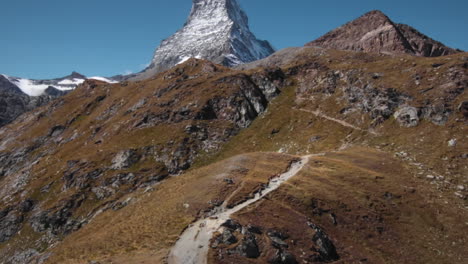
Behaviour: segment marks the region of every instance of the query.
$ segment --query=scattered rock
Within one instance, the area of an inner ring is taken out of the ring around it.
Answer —
[[[23,216],[17,212],[12,209],[14,208],[8,208],[1,211],[0,212],[0,243],[3,242],[7,241],[15,235],[20,230],[22,222],[23,222]]]
[[[456,194],[454,195],[463,200],[465,200],[467,197],[465,195],[459,192],[455,192],[454,194]]]
[[[401,126],[408,127],[414,127],[418,125],[419,123],[418,109],[414,107],[409,106],[405,106],[400,108],[395,112],[394,117],[398,122]]]
[[[141,157],[140,156],[135,150],[126,150],[118,153],[117,154],[112,161],[112,164],[111,169],[119,170],[130,167],[139,161]]]
[[[113,210],[116,211],[117,211],[125,207],[130,204],[130,203],[132,200],[132,198],[130,197],[125,200],[120,202],[116,202],[112,207]]]
[[[228,220],[220,226],[225,227],[231,230],[236,230],[241,231],[242,227],[237,221],[230,219],[228,219]]]
[[[317,142],[318,141],[322,139],[322,137],[320,136],[314,136],[310,138],[309,141],[311,143]]]
[[[35,203],[34,201],[30,199],[26,199],[26,200],[21,203],[20,203],[19,207],[19,211],[23,213],[27,213],[31,211],[34,207]]]
[[[468,118],[468,101],[463,101],[465,102],[460,103],[457,109],[458,109],[458,111],[462,113],[465,118]]]
[[[111,188],[107,187],[95,187],[90,190],[95,194],[95,195],[98,200],[102,200],[108,197],[109,197],[115,193],[115,190]]]
[[[258,258],[260,255],[260,251],[258,246],[256,240],[255,236],[252,234],[247,234],[242,240],[242,241],[236,249],[239,254],[245,257],[250,258]]]
[[[37,250],[33,249],[25,249],[27,250],[23,250],[17,254],[10,258],[8,263],[13,264],[17,264],[34,263],[38,263],[30,260],[39,255],[39,253]]]
[[[310,227],[316,231],[315,235],[313,236],[312,240],[318,248],[317,250],[320,255],[319,257],[321,261],[328,262],[335,261],[339,259],[340,258],[333,243],[329,238],[328,236],[321,228],[314,224],[310,222],[308,222],[309,227]]]
[[[225,178],[224,180],[223,178],[223,181],[230,185],[234,184],[234,183],[233,179],[229,178]]]
[[[228,229],[225,229],[222,234],[219,238],[220,239],[220,243],[227,245],[231,245],[236,243],[238,242],[237,238],[233,235],[232,231]]]
[[[387,200],[389,200],[398,199],[402,197],[400,195],[396,195],[392,193],[388,192],[384,192],[386,193],[382,196]]]
[[[262,233],[261,228],[256,226],[249,225],[248,227],[247,225],[247,231],[252,233],[261,235]]]
[[[268,262],[271,264],[298,264],[297,260],[296,259],[292,254],[287,251],[281,250],[277,250],[275,256],[271,259]]]
[[[62,204],[53,210],[39,211],[33,216],[31,217],[30,222],[31,226],[35,232],[44,232],[48,230],[54,235],[65,235],[77,230],[82,227],[82,223],[73,218],[73,213],[74,209],[79,208],[87,197],[82,194],[76,194],[71,197],[67,200],[62,202]]]
[[[281,247],[287,248],[288,246],[288,244],[286,242],[279,238],[274,236],[270,236],[270,239],[272,243],[272,246],[276,248],[283,248]]]
[[[54,126],[49,133],[49,136],[54,138],[60,136],[66,128],[66,127],[59,125],[58,126]]]
[[[430,121],[435,124],[440,126],[445,125],[451,112],[450,108],[449,110],[445,105],[428,105],[422,109],[422,115],[425,119]]]
[[[382,73],[373,73],[372,76],[373,79],[379,79],[384,76],[383,75]]]
[[[335,226],[338,225],[337,216],[333,213],[331,213],[330,216],[331,220],[334,226],[335,224]]]
[[[433,68],[438,68],[442,66],[443,65],[445,64],[443,63],[435,63],[431,65]]]
[[[448,146],[451,147],[455,147],[457,144],[457,140],[456,139],[452,139],[448,141]]]
[[[142,99],[137,102],[137,103],[127,110],[126,114],[134,112],[141,108],[147,103],[147,99],[145,98]]]

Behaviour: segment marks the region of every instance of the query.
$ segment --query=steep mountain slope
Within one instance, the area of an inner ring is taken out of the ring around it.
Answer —
[[[418,56],[431,57],[443,56],[456,53],[461,51],[447,47],[441,43],[426,36],[410,26],[402,24],[396,24],[380,11],[375,10],[365,14],[359,18],[331,31],[318,39],[306,44],[306,46],[316,46],[326,48],[390,54],[409,54]]]
[[[156,50],[150,66],[132,79],[145,79],[150,77],[157,73],[168,69],[191,58],[205,59],[216,63],[231,67],[240,64],[257,60],[266,57],[275,51],[267,41],[261,41],[257,39],[249,29],[248,18],[237,2],[237,0],[193,0],[193,6],[188,19],[183,28],[167,39],[166,38]]]
[[[175,175],[190,167],[198,153],[216,151],[219,146],[243,128],[247,127],[258,114],[264,111],[270,99],[276,95],[283,78],[274,72],[262,71],[248,76],[205,61],[190,60],[185,63],[146,82],[111,84],[90,80],[85,81],[79,88],[49,105],[23,115],[14,123],[1,129],[0,162],[1,187],[0,194],[2,201],[1,214],[0,241],[9,243],[0,245],[3,257],[21,253],[16,257],[21,258],[24,247],[36,251],[40,250],[37,245],[48,245],[85,225],[101,212],[110,209],[117,210],[128,203],[125,196],[136,191],[149,189],[170,175]],[[22,204],[28,204],[28,209],[22,210]],[[16,236],[17,232],[23,228],[27,230]]]
[[[281,51],[263,60],[243,66],[243,70],[230,69],[204,61],[191,59],[146,81],[111,84],[88,80],[74,91],[0,129],[0,192],[1,202],[0,250],[1,262],[26,263],[31,259],[45,260],[49,263],[158,263],[164,259],[171,247],[188,224],[197,218],[209,216],[210,211],[227,200],[231,206],[247,199],[263,188],[270,179],[287,170],[288,164],[298,156],[326,152],[324,157],[313,158],[302,173],[262,200],[234,216],[242,226],[259,225],[243,234],[228,226],[226,239],[213,239],[210,263],[262,263],[269,259],[294,258],[299,261],[329,261],[360,262],[365,258],[374,263],[427,263],[431,261],[453,263],[466,258],[466,237],[459,231],[465,228],[466,211],[468,98],[464,89],[468,86],[468,55],[464,53],[438,58],[422,58],[410,56],[389,56],[306,47]],[[258,254],[250,255],[250,248],[257,248]],[[268,154],[264,152],[281,152],[285,154]]]

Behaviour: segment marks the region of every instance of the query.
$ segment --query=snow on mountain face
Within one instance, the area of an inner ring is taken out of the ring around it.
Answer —
[[[167,39],[162,42],[155,52],[151,65],[136,78],[141,79],[149,78],[156,73],[166,70],[191,58],[206,59],[229,67],[261,59],[268,56],[275,51],[267,41],[258,40],[250,30],[248,24],[248,19],[246,15],[239,5],[236,0],[193,0],[193,6],[189,17],[183,28]]]
[[[93,77],[87,78],[83,76],[76,73],[72,73],[72,75],[60,79],[48,80],[32,80],[23,78],[19,78],[5,75],[1,75],[8,80],[12,84],[19,88],[22,92],[30,96],[39,96],[45,94],[47,89],[51,87],[64,92],[70,91],[74,89],[79,85],[83,83],[87,79],[93,79],[110,83],[117,83],[117,82],[106,78],[100,77]]]

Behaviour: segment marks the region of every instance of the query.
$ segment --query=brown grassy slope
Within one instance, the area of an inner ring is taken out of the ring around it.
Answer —
[[[389,152],[405,152],[403,158],[417,166],[422,166],[425,170],[423,177],[434,173],[442,176],[451,183],[451,192],[457,184],[468,185],[468,168],[466,164],[468,123],[467,118],[458,108],[462,103],[468,101],[466,90],[468,84],[467,53],[437,58],[419,58],[408,56],[389,56],[311,48],[302,48],[291,50],[281,51],[266,59],[241,67],[245,69],[278,65],[286,72],[295,73],[295,83],[271,103],[267,112],[255,120],[250,128],[244,130],[234,139],[223,146],[223,150],[214,159],[222,159],[240,153],[255,151],[276,151],[281,150],[293,154],[311,153],[334,150],[354,144],[362,144],[384,149]],[[380,91],[390,88],[410,98],[407,104],[421,109],[429,105],[450,112],[447,121],[444,125],[438,125],[421,117],[418,125],[410,128],[400,126],[393,116],[384,120],[371,118],[371,113],[358,109],[348,102],[344,90],[350,87],[362,88],[368,85]],[[337,77],[336,84],[330,85],[327,75],[334,74],[349,75],[356,79],[356,83],[350,83],[344,78]],[[327,117],[342,121],[355,127],[351,128],[312,113],[318,111]],[[448,141],[452,139],[457,139],[458,143],[455,147],[448,147]],[[202,157],[201,164],[209,163],[210,158]],[[349,112],[342,111],[351,108]]]
[[[258,259],[248,259],[235,254],[228,254],[221,248],[211,250],[209,263],[265,263],[277,253],[266,233],[272,230],[279,231],[289,236],[285,241],[290,245],[286,250],[294,255],[299,263],[313,263],[311,256],[318,254],[313,250],[318,246],[311,241],[315,232],[307,225],[307,220],[321,227],[333,241],[341,258],[336,263],[461,263],[468,257],[466,250],[467,244],[467,211],[455,207],[452,196],[439,194],[430,185],[414,176],[415,170],[383,152],[361,147],[355,147],[347,150],[312,158],[309,163],[299,174],[263,200],[238,213],[235,217],[243,226],[252,225],[262,228],[263,234],[256,237],[262,254]],[[217,257],[222,254],[223,260]]]
[[[398,153],[402,160],[413,167],[415,175],[423,179],[431,175],[437,178],[428,182],[443,195],[466,197],[466,191],[458,191],[458,185],[467,185],[466,152],[468,148],[466,118],[457,108],[460,103],[468,100],[463,80],[466,76],[466,53],[447,57],[433,58],[396,57],[309,48],[303,48],[286,59],[273,55],[278,62],[271,64],[270,58],[256,65],[280,66],[291,82],[263,115],[215,154],[209,152],[198,158],[198,167],[245,153],[263,151],[283,151],[290,154],[303,154],[337,150],[356,145],[379,148],[392,155]],[[148,81],[110,85],[97,82],[90,82],[49,106],[25,115],[13,124],[0,130],[1,153],[17,150],[41,140],[45,143],[31,153],[25,164],[31,165],[31,177],[24,189],[12,191],[7,187],[20,173],[2,178],[3,189],[12,198],[2,200],[1,208],[16,204],[27,197],[37,200],[40,209],[60,210],[61,203],[76,194],[84,194],[87,200],[74,213],[73,217],[80,219],[108,204],[125,200],[136,186],[125,186],[114,196],[98,201],[88,187],[98,186],[119,173],[135,173],[138,178],[137,186],[155,175],[167,174],[167,167],[155,158],[163,156],[173,157],[177,146],[203,146],[203,140],[183,141],[189,136],[185,130],[188,125],[201,125],[214,130],[213,134],[220,135],[219,147],[234,125],[225,119],[205,120],[180,120],[173,112],[194,102],[192,113],[200,112],[207,101],[213,98],[233,95],[242,87],[242,83],[224,83],[225,77],[239,77],[257,71],[246,69],[244,73],[192,60]],[[393,117],[378,122],[367,112],[360,109],[342,112],[351,105],[344,97],[346,87],[355,86],[361,89],[369,84],[379,90],[391,88],[412,98],[408,103],[415,107],[440,106],[451,111],[446,125],[437,125],[423,118],[417,127],[402,128]],[[105,171],[100,180],[84,182],[91,185],[83,189],[75,188],[63,190],[67,161],[77,160],[90,162],[81,169],[85,173],[97,168],[108,167],[117,152],[124,149],[134,148],[143,153],[147,147],[155,148],[132,168],[115,171]],[[32,232],[27,221],[22,232],[7,244],[0,244],[1,255],[6,256],[13,249],[39,248],[42,252],[47,246],[34,244],[40,234]],[[152,125],[137,126],[148,113],[162,114],[170,110],[173,120]],[[327,78],[336,72],[358,80],[352,84],[340,77],[335,85],[330,85]],[[58,141],[48,135],[52,128],[58,125],[66,126]],[[105,250],[100,249],[94,254],[92,248],[87,248],[81,257],[73,254],[72,259],[86,259],[86,254],[101,256]],[[125,238],[110,255],[119,254],[133,237]],[[466,207],[466,200],[455,199],[448,204],[455,208]],[[242,199],[258,185],[247,185],[236,199]],[[144,106],[131,113],[126,112],[144,98],[148,100]],[[449,148],[447,141],[456,138],[459,144]],[[40,192],[40,188],[52,183],[49,193]],[[68,240],[66,253],[71,252],[72,242]],[[130,251],[138,251],[141,246],[137,242]],[[94,240],[91,233],[81,240]],[[108,210],[108,220],[114,212]],[[315,115],[314,111],[320,111],[321,115]],[[126,236],[124,230],[119,235]]]
[[[268,181],[268,178],[285,171],[293,157],[285,155],[266,153],[253,153],[255,154],[240,155],[182,175],[177,177],[173,177],[154,187],[154,191],[146,193],[137,193],[132,204],[116,212],[108,211],[100,215],[89,225],[67,237],[64,241],[51,251],[53,254],[48,263],[87,263],[92,260],[98,260],[102,263],[159,263],[184,229],[198,217],[202,216],[204,211],[212,207],[214,203],[223,201],[241,185],[251,188],[255,188]],[[226,183],[225,178],[233,179],[234,184]]]

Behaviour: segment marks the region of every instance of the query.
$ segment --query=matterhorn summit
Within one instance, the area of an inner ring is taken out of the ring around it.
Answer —
[[[248,23],[248,18],[236,0],[193,0],[193,6],[189,17],[183,28],[178,31],[173,35],[162,42],[156,50],[150,66],[137,76],[138,79],[145,79],[159,72],[166,70],[191,58],[196,58],[209,60],[215,63],[222,64],[229,67],[261,59],[268,56],[275,51],[267,41],[258,40],[250,30]]]

